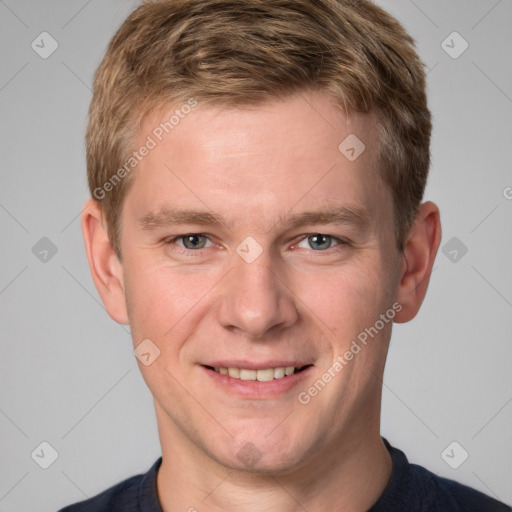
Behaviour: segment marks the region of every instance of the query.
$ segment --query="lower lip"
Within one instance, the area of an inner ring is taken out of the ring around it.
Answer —
[[[313,368],[313,366],[308,367],[298,373],[278,379],[264,382],[249,380],[244,380],[233,378],[228,375],[221,374],[215,371],[202,366],[202,369],[215,384],[222,387],[226,391],[241,396],[254,399],[264,399],[275,398],[289,391],[305,379]]]

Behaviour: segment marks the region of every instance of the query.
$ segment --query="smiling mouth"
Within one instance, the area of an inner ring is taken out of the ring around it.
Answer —
[[[271,368],[257,369],[250,369],[229,367],[214,367],[205,365],[205,368],[223,375],[227,375],[232,378],[240,380],[249,381],[269,382],[269,381],[282,379],[300,372],[313,365],[309,364],[299,367],[292,366]]]

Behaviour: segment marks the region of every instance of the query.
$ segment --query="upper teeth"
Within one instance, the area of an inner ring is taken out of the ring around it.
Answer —
[[[270,381],[274,379],[279,379],[294,374],[295,370],[295,367],[292,366],[288,367],[283,367],[252,370],[249,369],[237,368],[215,367],[214,370],[219,373],[242,380],[250,380],[254,381],[256,380],[261,382],[266,381]]]

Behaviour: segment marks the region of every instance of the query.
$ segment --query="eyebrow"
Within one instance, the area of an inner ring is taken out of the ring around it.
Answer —
[[[362,230],[368,230],[371,223],[371,217],[366,209],[356,206],[337,206],[319,210],[307,211],[292,215],[280,214],[269,230],[273,230],[279,226],[287,226],[290,230],[310,225],[323,224],[353,225]],[[206,211],[190,209],[176,209],[169,207],[163,207],[155,212],[151,212],[138,219],[138,224],[142,230],[154,230],[180,224],[191,224],[205,226],[212,226],[219,225],[231,231],[233,225],[220,215]]]
[[[157,212],[149,213],[138,219],[139,226],[144,230],[151,230],[166,227],[177,224],[217,225],[221,225],[229,229],[231,229],[227,222],[219,215],[205,211],[193,210],[179,210],[168,207],[162,207]]]

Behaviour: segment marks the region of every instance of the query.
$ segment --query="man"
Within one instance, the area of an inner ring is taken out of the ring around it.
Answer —
[[[424,298],[441,236],[438,206],[430,202],[421,204],[429,166],[430,115],[426,101],[424,72],[410,38],[396,20],[371,3],[337,0],[164,0],[142,5],[131,14],[114,37],[96,74],[87,135],[88,178],[92,197],[83,210],[82,227],[92,276],[109,314],[117,322],[129,324],[140,368],[154,399],[163,457],[144,475],[136,476],[66,511],[321,511],[507,511],[508,507],[487,496],[408,463],[404,454],[379,437],[382,378],[393,322],[407,322],[416,315]]]

